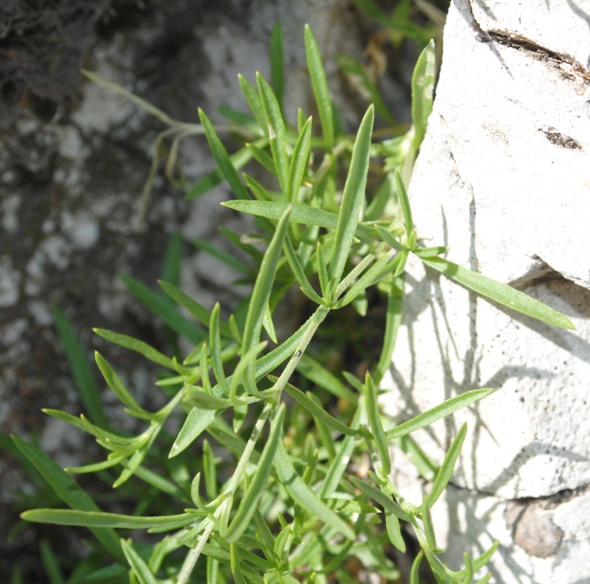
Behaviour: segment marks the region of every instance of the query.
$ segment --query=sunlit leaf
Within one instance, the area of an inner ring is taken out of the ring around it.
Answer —
[[[457,460],[460,454],[461,449],[467,433],[467,424],[463,424],[452,443],[448,451],[436,477],[430,494],[428,498],[428,506],[431,508],[443,492],[447,485],[451,477]]]
[[[324,140],[328,150],[332,149],[334,142],[334,127],[332,105],[327,80],[318,46],[310,27],[306,24],[304,37],[308,68],[314,95],[322,127]]]
[[[335,249],[330,264],[330,277],[340,280],[349,255],[356,229],[360,218],[360,214],[365,197],[365,188],[367,179],[374,114],[374,107],[370,106],[361,122],[354,144],[350,166],[344,188],[337,221],[336,232]]]
[[[575,330],[573,323],[564,315],[530,296],[507,285],[496,281],[484,275],[462,267],[445,259],[439,258],[421,258],[425,264],[479,294],[500,304],[546,323],[566,329]]]
[[[387,440],[397,437],[403,436],[430,425],[437,420],[453,413],[458,410],[470,405],[492,393],[494,389],[481,389],[471,390],[448,400],[424,412],[386,432]]]

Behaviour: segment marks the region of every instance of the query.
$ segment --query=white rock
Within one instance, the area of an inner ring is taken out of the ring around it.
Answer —
[[[445,30],[443,65],[427,136],[416,166],[410,190],[416,226],[428,245],[448,244],[450,260],[517,287],[566,314],[577,327],[575,332],[553,328],[500,309],[433,273],[426,274],[418,260],[411,265],[405,317],[394,356],[391,384],[395,395],[385,406],[400,421],[455,395],[477,387],[497,387],[496,393],[476,406],[415,436],[422,446],[439,460],[462,422],[469,421],[470,430],[454,480],[459,489],[454,512],[445,514],[450,537],[441,544],[449,547],[449,558],[460,561],[466,544],[481,553],[487,527],[492,534],[501,532],[493,526],[504,525],[501,546],[493,565],[495,581],[505,583],[582,582],[579,559],[587,556],[590,534],[579,514],[589,505],[579,490],[590,482],[590,266],[588,259],[590,206],[590,74],[588,70],[590,1],[473,2],[473,14],[485,32],[495,32],[492,42],[483,42],[465,0],[453,1]],[[559,549],[540,559],[530,551],[542,545],[548,529],[533,530],[526,547],[518,546],[516,531],[506,527],[505,503],[481,507],[481,500],[491,497],[497,501],[550,497],[567,490],[575,490],[571,502],[551,519],[564,532]],[[469,518],[462,523],[457,520],[457,513]]]

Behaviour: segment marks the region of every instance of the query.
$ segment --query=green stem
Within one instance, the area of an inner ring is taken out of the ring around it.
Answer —
[[[279,403],[281,394],[289,379],[295,370],[303,354],[306,350],[315,333],[330,311],[330,307],[320,306],[310,319],[311,323],[309,327],[305,332],[301,339],[299,344],[285,368],[271,389],[261,392],[262,397],[276,396],[275,401]]]
[[[192,572],[204,547],[208,540],[213,530],[215,523],[214,519],[208,519],[209,523],[200,537],[197,547],[190,551],[186,557],[178,578],[177,584],[188,584]]]

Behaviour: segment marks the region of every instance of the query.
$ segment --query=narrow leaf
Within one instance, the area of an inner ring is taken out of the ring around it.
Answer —
[[[233,164],[231,159],[218,136],[212,123],[203,111],[199,108],[199,116],[208,142],[212,153],[224,178],[225,178],[236,197],[240,199],[248,199],[250,198],[244,185],[241,180],[237,171]]]
[[[108,422],[101,403],[100,393],[93,374],[89,366],[87,357],[72,327],[61,310],[56,307],[52,311],[54,322],[66,356],[68,364],[88,416],[99,425],[107,427]]]
[[[360,491],[378,504],[382,506],[386,512],[394,514],[400,519],[406,521],[409,519],[408,514],[395,502],[391,496],[384,493],[373,485],[354,476],[349,476],[348,478]]]
[[[291,384],[287,383],[284,388],[287,393],[315,418],[317,418],[333,429],[345,435],[354,436],[359,436],[360,432],[356,429],[351,428],[332,416],[320,405],[300,390]],[[276,378],[270,377],[271,381],[276,381]]]
[[[330,266],[330,273],[332,278],[340,280],[350,252],[365,196],[365,191],[369,162],[371,141],[374,117],[374,107],[370,106],[362,120],[354,143],[351,162],[344,188],[338,216],[334,254],[331,259]]]
[[[410,575],[410,584],[421,584],[419,575],[421,562],[424,555],[424,551],[420,551],[414,560],[412,564]]]
[[[388,537],[390,541],[397,549],[403,553],[407,552],[406,551],[406,545],[402,535],[400,526],[400,522],[397,516],[390,513],[386,513],[386,530]]]
[[[355,539],[356,537],[354,532],[349,525],[345,522],[324,503],[305,483],[297,473],[282,443],[280,442],[277,449],[273,463],[279,480],[296,503],[302,507],[308,513],[323,522],[333,527],[340,533],[349,539]]]
[[[104,329],[94,328],[93,332],[103,338],[117,345],[139,353],[147,359],[163,367],[179,372],[179,365],[171,359],[144,342],[129,336]]]
[[[308,379],[329,392],[333,395],[339,398],[344,399],[354,404],[358,402],[358,395],[352,391],[324,366],[312,357],[304,353],[297,365],[297,371]]]
[[[307,225],[322,227],[328,229],[335,230],[337,226],[339,214],[334,213],[306,205],[302,204],[293,204],[292,208],[291,221]],[[239,201],[234,200],[223,202],[222,205],[237,211],[275,220],[279,219],[290,204],[286,202],[276,201]],[[374,231],[372,228],[361,223],[357,227],[355,235],[363,241],[370,242],[374,241],[375,237]]]
[[[48,540],[42,539],[39,546],[40,548],[42,561],[45,572],[51,584],[65,584],[65,580],[61,569],[59,561]]]
[[[401,324],[402,316],[403,280],[399,277],[396,282],[392,284],[387,296],[387,302],[384,337],[381,346],[381,351],[378,363],[375,370],[375,383],[380,384],[384,376],[391,366],[393,354],[397,338],[398,331]]]
[[[308,68],[314,95],[320,119],[325,143],[327,150],[332,150],[334,143],[334,124],[332,106],[326,74],[322,62],[316,40],[308,24],[305,28],[304,38]]]
[[[99,528],[149,529],[153,527],[164,528],[171,530],[180,528],[195,522],[197,516],[193,513],[185,513],[177,515],[163,516],[132,516],[96,511],[83,511],[68,509],[33,509],[20,514],[23,519],[33,522]]]
[[[229,393],[229,385],[226,378],[223,366],[220,325],[220,307],[219,303],[216,303],[212,312],[209,327],[209,343],[210,347],[213,370],[215,376],[223,394],[227,396]]]
[[[415,240],[413,219],[411,209],[411,207],[408,194],[400,174],[396,170],[395,175],[395,179],[403,215],[406,234],[406,247],[412,251],[415,246]]]
[[[276,167],[275,162],[270,154],[269,154],[263,149],[259,147],[255,144],[247,144],[246,146],[252,154],[254,158],[261,166],[267,170],[273,175],[277,176],[277,171]],[[251,176],[250,180],[246,180],[246,184],[253,182],[254,182]],[[252,186],[249,184],[251,190],[256,190],[260,191],[260,189],[252,189]]]
[[[245,493],[237,513],[228,528],[227,532],[224,536],[228,542],[234,542],[238,540],[251,522],[252,518],[271,472],[276,451],[282,435],[282,430],[285,414],[285,407],[283,403],[271,423],[270,432],[257,466],[255,473],[249,482],[248,488]]]
[[[12,440],[21,452],[42,476],[59,498],[72,508],[88,511],[98,511],[98,508],[90,496],[78,485],[74,479],[61,468],[50,458],[35,446],[13,435]],[[119,539],[115,532],[109,529],[91,529],[92,532],[111,556],[123,562],[123,557]]]
[[[273,158],[274,164],[281,189],[287,196],[289,187],[288,182],[288,177],[289,161],[286,148],[287,143],[286,136],[285,125],[279,103],[271,87],[262,76],[258,72],[257,77],[257,83],[261,98],[261,102],[264,110],[267,124],[267,133]]]
[[[167,294],[177,303],[187,309],[192,316],[205,326],[208,327],[211,317],[211,312],[174,285],[161,279],[158,283],[163,290]],[[220,322],[220,331],[223,337],[228,339],[232,338],[231,332],[228,325],[226,323]]]
[[[239,549],[237,543],[230,543],[230,565],[234,583],[237,584],[248,584],[243,575],[240,560]]]
[[[271,79],[272,87],[273,91],[276,96],[281,112],[283,109],[284,77],[284,62],[283,39],[282,26],[280,21],[277,21],[271,33],[270,42]]]
[[[183,425],[176,438],[168,456],[171,458],[178,455],[197,439],[200,434],[212,423],[219,414],[220,410],[205,410],[193,408],[187,416]]]
[[[336,454],[330,464],[320,491],[320,497],[325,498],[332,497],[338,490],[339,484],[342,477],[347,469],[350,458],[356,447],[355,438],[351,436],[346,436],[337,446]],[[361,420],[365,412],[364,403],[364,399],[360,398],[357,409],[350,425],[351,429],[356,430],[359,428]]]
[[[123,551],[132,570],[137,579],[140,584],[157,584],[157,580],[147,565],[141,557],[133,548],[131,541],[122,540],[121,544]]]
[[[467,433],[467,424],[463,424],[452,443],[447,453],[435,480],[430,494],[428,498],[428,506],[431,508],[438,499],[446,487],[452,475],[455,464],[460,454],[461,449]]]
[[[306,122],[301,130],[297,141],[295,145],[290,164],[288,180],[288,200],[293,203],[297,203],[297,196],[307,170],[310,151],[311,139],[311,116]]]
[[[252,269],[239,259],[232,253],[226,251],[206,240],[198,238],[194,238],[190,241],[195,247],[202,251],[203,251],[239,272],[249,275],[252,273]]]
[[[182,335],[195,344],[199,343],[204,337],[204,333],[199,330],[174,308],[170,304],[169,300],[162,296],[140,281],[126,274],[121,274],[120,277],[130,291],[144,304],[154,313],[160,317],[170,328],[180,335]]]
[[[95,351],[95,358],[97,365],[109,387],[122,403],[135,412],[139,413],[147,418],[153,417],[152,415],[141,407],[136,401],[125,386],[117,374],[104,357],[99,353]]]
[[[377,400],[378,396],[378,392],[369,373],[367,371],[365,382],[365,390],[367,414],[368,421],[370,426],[377,449],[381,463],[381,474],[387,476],[391,474],[391,456],[382,422]]]
[[[566,329],[575,330],[573,323],[564,315],[530,296],[507,285],[493,280],[481,274],[469,270],[442,258],[435,258],[421,260],[428,266],[440,272],[464,286],[500,304],[546,323]]]
[[[242,356],[254,345],[259,342],[264,312],[270,296],[277,268],[284,239],[286,235],[291,211],[289,206],[279,221],[275,232],[263,259],[256,281],[248,309],[243,335]],[[254,381],[254,365],[248,368],[244,380],[250,392],[255,392]]]
[[[499,542],[495,542],[489,549],[476,559],[472,561],[472,564],[474,572],[478,571],[486,565],[490,560],[499,546]]]
[[[468,391],[460,395],[450,399],[426,411],[386,432],[386,436],[388,440],[406,435],[430,425],[437,420],[453,413],[458,410],[468,406],[492,393],[493,389],[485,388],[487,389],[477,389]]]
[[[413,72],[411,87],[412,87],[412,118],[414,126],[414,136],[412,145],[414,149],[418,149],[423,140],[426,130],[428,118],[432,110],[434,94],[435,72],[435,48],[434,41],[431,39],[420,55]]]
[[[319,305],[323,305],[323,299],[317,294],[309,281],[289,239],[286,238],[283,245],[284,252],[290,267],[296,279],[300,286],[303,293],[314,302]]]
[[[219,168],[217,168],[203,177],[192,186],[185,196],[185,200],[191,200],[200,196],[206,193],[221,183],[224,177]],[[238,170],[244,167],[252,158],[252,152],[245,146],[230,156],[230,160],[233,167]],[[259,140],[255,143],[260,146],[267,143],[266,139]]]
[[[263,106],[259,95],[255,88],[241,75],[238,75],[239,84],[243,94],[249,106],[255,117],[262,132],[266,134],[266,118]]]

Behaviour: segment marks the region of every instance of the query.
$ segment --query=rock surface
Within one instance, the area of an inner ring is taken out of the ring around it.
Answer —
[[[589,583],[590,569],[586,561],[590,541],[587,486],[590,482],[590,267],[588,260],[590,181],[590,1],[517,2],[453,0],[445,29],[443,61],[433,113],[410,187],[415,223],[426,245],[448,245],[448,259],[519,288],[567,315],[577,327],[576,332],[556,329],[498,308],[414,263],[408,284],[407,311],[394,356],[391,382],[394,394],[385,407],[400,420],[477,386],[498,388],[493,396],[416,436],[420,444],[439,461],[463,420],[471,427],[451,489],[438,513],[446,518],[449,532],[439,534],[450,564],[459,566],[465,542],[476,556],[496,538],[502,545],[493,562],[494,580],[503,584]]]

